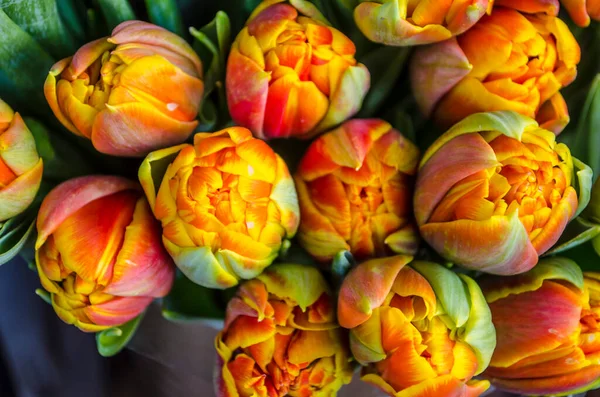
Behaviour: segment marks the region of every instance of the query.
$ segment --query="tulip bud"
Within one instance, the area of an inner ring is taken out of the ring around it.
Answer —
[[[255,279],[242,284],[236,295],[228,304],[224,328],[217,336],[215,342],[218,358],[215,374],[215,390],[217,397],[252,396],[335,396],[341,385],[351,382],[352,370],[346,345],[334,315],[331,293],[322,275],[313,267],[291,264],[279,264],[271,267]]]
[[[590,18],[596,21],[600,21],[600,0],[561,0],[562,5],[567,11],[575,23],[581,27],[587,27],[590,23]]]
[[[419,152],[414,145],[386,122],[376,119],[357,119],[348,121],[336,129],[321,136],[313,142],[301,161],[295,176],[302,220],[299,231],[299,241],[310,254],[321,261],[328,262],[339,252],[347,250],[360,259],[385,256],[391,253],[415,254],[418,244],[418,233],[413,221],[412,208],[412,197]]]
[[[33,136],[21,117],[19,113],[14,113],[10,106],[0,99],[0,224],[5,221],[23,212],[33,201],[39,189],[43,172],[43,162],[38,154],[35,141]]]
[[[408,2],[395,0],[362,0],[354,10],[354,19],[359,29],[369,40],[391,46],[408,46],[440,42],[462,33],[469,29],[487,13],[490,13],[493,4],[493,0],[476,0],[460,1],[456,0],[442,1],[417,0]]]
[[[194,145],[187,144],[161,150],[148,154],[139,171],[139,178],[157,219],[163,223],[163,243],[181,271],[194,282],[209,288],[227,288],[238,284],[239,279],[251,279],[261,273],[277,256],[284,240],[293,237],[298,227],[299,213],[296,191],[285,162],[263,141],[253,138],[250,131],[241,127],[233,127],[214,133],[200,133],[195,135]],[[162,180],[158,186],[154,182]]]
[[[120,156],[142,156],[153,150],[184,142],[194,130],[197,124],[196,119],[203,93],[202,66],[198,57],[185,40],[160,27],[142,21],[126,21],[117,26],[110,37],[98,39],[83,46],[72,57],[61,60],[52,67],[44,85],[45,96],[55,115],[63,125],[75,134],[91,140],[95,148],[102,153]]]
[[[87,332],[94,332],[120,325],[139,315],[155,298],[167,295],[173,283],[175,266],[160,242],[160,226],[153,217],[147,202],[138,184],[123,178],[108,176],[86,176],[69,180],[59,185],[48,194],[41,205],[37,221],[38,236],[35,246],[36,265],[42,286],[50,293],[53,307],[62,320]]]
[[[354,59],[355,46],[343,33],[325,24],[324,20],[313,8],[300,7],[304,2],[295,0],[269,0],[265,0],[259,5],[233,43],[227,66],[226,83],[229,111],[235,123],[250,129],[260,139],[296,137],[309,138],[342,122],[354,115],[359,109],[370,85],[370,76],[367,68]]]
[[[411,61],[411,81],[416,101],[424,114],[431,117],[445,129],[471,114],[484,111],[512,110],[536,119],[545,128],[559,134],[569,120],[568,111],[559,90],[573,81],[577,73],[576,67],[580,59],[580,48],[566,24],[555,16],[542,14],[528,15],[513,9],[495,6],[492,14],[484,17],[471,29],[458,37],[445,42],[417,49]]]
[[[495,346],[495,333],[489,309],[481,292],[475,281],[464,275],[458,275],[438,264],[426,262],[414,262],[407,266],[412,259],[406,255],[365,261],[354,268],[343,281],[339,294],[337,316],[341,326],[350,329],[350,347],[355,358],[363,365],[362,380],[377,386],[391,396],[478,396],[489,387],[489,382],[471,379],[487,368]]]
[[[572,157],[567,146],[556,142],[554,134],[538,126],[536,122],[515,112],[505,111],[473,114],[454,126],[434,142],[424,155],[420,165],[414,199],[415,216],[423,238],[441,255],[447,259],[467,268],[495,274],[508,275],[524,272],[536,265],[539,256],[548,250],[559,238],[569,221],[585,207],[591,184],[591,173],[588,167]],[[575,174],[574,165],[584,169]],[[579,198],[575,187],[579,187]]]
[[[489,305],[497,334],[497,345],[488,368],[484,374],[496,387],[511,392],[527,395],[547,395],[558,396],[575,395],[600,386],[600,273],[582,273],[578,266],[567,258],[546,258],[529,272],[510,277],[484,277],[481,282],[482,288]]]

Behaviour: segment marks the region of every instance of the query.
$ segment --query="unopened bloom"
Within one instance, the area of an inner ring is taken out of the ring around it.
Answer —
[[[469,0],[465,1],[457,0],[440,1],[420,0],[413,1],[389,0],[362,0],[354,10],[354,18],[358,27],[365,36],[372,41],[393,46],[407,46],[440,42],[462,33],[469,29],[487,13],[492,11],[493,0]]]
[[[388,123],[377,119],[356,119],[346,122],[338,128],[319,137],[311,145],[301,161],[295,177],[302,219],[299,230],[299,241],[310,254],[321,261],[330,261],[338,252],[347,250],[360,259],[386,255],[391,252],[409,254],[415,254],[418,243],[418,233],[413,221],[412,206],[412,197],[419,152],[415,145],[405,138]]]
[[[294,137],[309,138],[348,119],[358,111],[370,86],[370,75],[365,66],[356,62],[354,57],[356,50],[352,41],[339,31],[327,25],[321,15],[313,7],[306,7],[307,1],[265,0],[259,5],[233,43],[227,66],[226,83],[229,111],[235,122],[249,129],[261,139]]]
[[[580,58],[580,48],[566,24],[555,16],[539,13],[534,15],[524,14],[511,8],[495,7],[493,13],[482,18],[473,28],[456,38],[417,50],[412,58],[411,79],[414,95],[423,113],[434,118],[442,127],[447,128],[470,114],[487,111],[512,110],[536,119],[545,128],[559,134],[569,121],[568,109],[560,93],[561,88],[568,85],[575,79]]]
[[[196,119],[203,93],[203,71],[199,58],[185,40],[162,28],[142,21],[126,21],[117,26],[110,37],[101,38],[83,46],[72,57],[61,60],[52,67],[45,83],[44,90],[47,101],[60,122],[73,133],[91,140],[96,150],[108,154],[122,156],[142,156],[153,150],[180,143],[187,139],[197,125]]]
[[[325,397],[334,396],[341,386],[350,382],[352,370],[346,345],[334,315],[332,295],[323,277],[316,268],[292,264],[279,264],[271,267],[255,279],[242,284],[236,295],[228,304],[224,328],[217,336],[215,342],[218,358],[215,385],[217,397],[251,396],[260,397]]]
[[[41,206],[37,220],[38,237],[35,245],[37,269],[43,288],[50,293],[53,307],[62,320],[83,330],[94,332],[123,324],[140,314],[154,298],[166,296],[172,286],[175,266],[160,241],[160,226],[153,217],[148,204],[138,184],[123,178],[110,176],[87,176],[69,180],[59,185],[46,196]]]
[[[572,157],[567,146],[556,142],[553,133],[538,126],[535,121],[512,111],[473,114],[455,125],[438,139],[425,153],[420,165],[414,199],[415,216],[423,238],[445,258],[467,268],[495,274],[508,275],[524,272],[532,268],[538,261],[538,256],[547,251],[560,237],[568,222],[586,206],[591,184],[591,174],[589,167]],[[575,190],[577,184],[580,194]],[[575,174],[575,168],[581,169]]]
[[[33,136],[25,124],[19,113],[15,113],[10,106],[0,99],[0,224],[5,221],[23,212],[33,201],[41,184],[43,169],[43,162],[38,154],[35,141]]]
[[[485,375],[499,389],[526,395],[545,395],[560,396],[573,395],[600,387],[600,273],[582,273],[578,266],[570,260],[562,258],[549,258],[543,260],[530,272],[510,277],[488,277],[483,279],[482,288],[490,307],[497,334],[497,346]]]
[[[490,312],[481,291],[474,280],[464,275],[459,275],[437,264],[428,262],[411,262],[412,256],[396,256],[363,262],[353,269],[344,280],[339,294],[337,316],[341,326],[350,329],[350,347],[355,358],[363,365],[362,380],[374,384],[391,396],[405,397],[454,396],[478,396],[490,386],[488,381],[471,379],[487,367],[495,346],[495,333]]]
[[[186,144],[150,153],[140,168],[139,177],[156,218],[161,221],[163,228],[163,242],[179,269],[193,281],[208,288],[226,288],[236,285],[240,279],[251,279],[261,273],[277,256],[284,241],[295,234],[299,221],[299,211],[296,193],[292,179],[285,163],[264,141],[254,138],[249,130],[241,127],[233,127],[214,133],[200,133],[195,135],[194,145]]]

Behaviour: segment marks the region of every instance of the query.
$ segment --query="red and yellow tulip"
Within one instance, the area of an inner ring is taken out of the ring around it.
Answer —
[[[414,54],[411,66],[411,79],[414,95],[423,113],[434,118],[442,127],[446,128],[473,113],[489,111],[512,110],[536,119],[543,127],[559,134],[569,121],[568,109],[559,89],[569,84],[575,79],[580,58],[580,48],[566,24],[555,16],[539,13],[534,15],[524,14],[514,9],[496,6],[490,16],[485,16],[471,29],[455,39],[418,49]]]
[[[447,259],[468,268],[500,275],[517,274],[531,269],[538,261],[538,256],[544,253],[558,240],[569,221],[586,207],[591,186],[591,170],[571,155],[567,146],[556,142],[553,133],[538,126],[536,121],[511,111],[474,114],[464,119],[441,136],[425,153],[420,165],[414,199],[415,216],[423,238],[439,253]]]
[[[329,26],[323,17],[312,4],[304,0],[265,0],[259,5],[233,43],[228,61],[226,79],[227,96],[230,114],[235,122],[249,129],[260,139],[296,137],[309,138],[342,122],[354,115],[359,109],[370,84],[370,76],[366,67],[355,60],[355,45],[343,33]]]
[[[459,275],[438,264],[426,262],[414,262],[407,266],[412,258],[408,256],[396,256],[363,262],[353,269],[344,280],[339,294],[337,316],[341,326],[350,329],[350,347],[355,358],[363,365],[362,380],[374,384],[391,396],[401,397],[478,396],[490,386],[488,381],[471,379],[487,368],[495,346],[495,333],[490,312],[480,289],[472,279],[464,275]]]
[[[576,24],[582,27],[586,27],[590,24],[590,20],[600,21],[600,1],[596,0],[561,0],[562,5],[566,9],[570,16]]]
[[[484,15],[492,11],[493,0],[417,0],[411,1],[389,0],[361,0],[354,12],[354,18],[358,27],[367,38],[375,42],[393,46],[408,46],[441,42],[466,31],[479,21]]]
[[[508,278],[488,277],[482,281],[482,288],[490,307],[497,334],[497,346],[485,375],[496,387],[512,392],[527,395],[546,395],[559,396],[572,395],[600,387],[600,273],[583,273],[574,262],[563,258],[543,259],[531,272]]]
[[[43,172],[43,162],[38,154],[34,138],[21,117],[19,113],[15,113],[10,106],[0,99],[0,224],[5,221],[23,212],[33,201],[39,189]]]
[[[217,336],[215,342],[218,358],[215,386],[217,397],[281,397],[285,396],[308,397],[333,397],[341,386],[350,382],[352,374],[348,351],[340,329],[335,320],[331,293],[322,275],[313,267],[290,264],[279,264],[271,267],[255,279],[242,284],[236,295],[228,304],[224,328]]]
[[[142,156],[153,150],[183,142],[190,136],[197,124],[196,120],[203,93],[203,71],[199,58],[185,40],[163,28],[141,21],[126,21],[117,26],[110,37],[101,38],[83,46],[72,57],[61,60],[52,67],[44,85],[45,96],[55,115],[63,125],[76,135],[90,139],[97,150],[103,153],[120,156]]]
[[[251,279],[261,273],[277,256],[285,240],[293,237],[298,227],[299,213],[296,191],[286,164],[264,141],[254,138],[249,130],[241,127],[233,127],[214,133],[200,133],[195,135],[194,145],[186,144],[150,153],[139,170],[139,178],[156,218],[163,223],[163,243],[181,271],[196,283],[211,288],[226,288],[236,285],[240,279]]]
[[[60,318],[67,323],[72,324],[84,331],[95,332],[123,324],[140,314],[154,298],[166,296],[173,283],[175,266],[160,241],[160,226],[153,217],[148,204],[138,184],[123,178],[110,176],[87,176],[70,180],[59,185],[46,196],[40,209],[37,220],[38,237],[35,245],[37,269],[43,288],[51,294],[52,305]]]
[[[386,122],[376,119],[356,119],[346,122],[336,129],[321,136],[312,143],[299,165],[295,178],[302,220],[299,230],[299,241],[310,254],[321,261],[330,261],[338,252],[347,250],[360,259],[384,256],[390,253],[415,254],[418,244],[418,233],[414,225],[412,211],[412,197],[419,152],[414,145]]]

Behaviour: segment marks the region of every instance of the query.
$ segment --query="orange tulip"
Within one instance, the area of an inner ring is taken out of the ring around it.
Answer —
[[[582,27],[587,27],[590,23],[590,18],[596,21],[600,21],[600,1],[596,0],[561,0],[562,5],[566,9],[570,16],[576,24]]]
[[[354,59],[355,46],[343,33],[329,26],[313,5],[304,0],[280,0],[265,0],[259,5],[233,43],[227,66],[226,84],[229,110],[234,122],[250,129],[260,139],[296,137],[309,138],[342,122],[354,115],[359,109],[370,85],[370,76],[368,70]]]
[[[265,142],[254,138],[249,130],[241,127],[234,127],[213,133],[200,133],[195,135],[194,145],[187,144],[160,150],[149,154],[140,168],[139,177],[156,218],[163,223],[163,242],[179,269],[193,281],[208,288],[226,288],[236,285],[240,279],[252,279],[270,265],[277,256],[285,240],[293,237],[298,227],[299,217],[297,198],[292,179],[285,163]]]
[[[14,113],[10,106],[0,99],[0,224],[5,221],[23,212],[33,201],[39,189],[41,183],[43,170],[43,162],[38,154],[35,141],[33,136],[25,124],[19,113]]]
[[[509,8],[495,7],[492,15],[484,17],[471,29],[455,39],[419,49],[414,54],[411,66],[411,79],[414,95],[423,113],[434,118],[444,129],[473,113],[502,110],[513,110],[529,117],[536,118],[543,128],[548,129],[557,134],[565,127],[569,120],[567,107],[559,90],[573,81],[577,75],[576,67],[580,59],[580,48],[566,24],[555,16],[542,14],[528,15]]]
[[[341,326],[350,329],[350,347],[355,358],[363,365],[362,380],[374,384],[391,396],[400,397],[429,397],[448,396],[473,397],[481,395],[489,386],[489,381],[471,379],[487,367],[495,346],[495,333],[489,309],[481,292],[475,281],[464,275],[459,275],[437,264],[426,262],[414,262],[407,266],[412,258],[407,256],[396,256],[363,262],[353,269],[344,280],[339,293],[337,316]]]
[[[360,259],[386,255],[392,252],[414,254],[418,245],[418,233],[413,222],[411,201],[419,153],[418,149],[388,123],[377,119],[357,119],[346,122],[336,129],[323,135],[314,141],[302,159],[295,177],[302,219],[299,231],[299,241],[308,252],[320,261],[330,261],[338,252],[347,250]]]
[[[175,266],[160,242],[160,226],[155,220],[139,186],[135,183],[120,177],[104,176],[87,176],[70,180],[59,185],[46,196],[40,209],[37,221],[38,238],[35,245],[37,269],[43,288],[51,294],[52,305],[60,318],[67,323],[72,324],[84,331],[95,332],[123,324],[140,314],[154,298],[166,296],[173,282]]]
[[[538,126],[535,121],[512,111],[502,111],[476,114],[467,117],[442,135],[425,153],[420,165],[414,199],[415,216],[422,236],[440,255],[453,262],[467,268],[500,275],[509,275],[524,272],[535,266],[539,257],[553,246],[562,234],[566,226],[587,204],[591,187],[591,169],[572,156],[567,146],[557,142],[553,133]]]
[[[362,0],[354,10],[354,18],[358,27],[367,38],[375,42],[395,46],[408,46],[440,42],[462,33],[469,29],[487,13],[491,12],[493,0],[441,0],[435,1],[425,0],[402,1],[398,0]]]
[[[543,259],[531,272],[508,278],[490,277],[482,280],[482,287],[492,313],[493,321],[497,331],[497,346],[485,375],[497,388],[525,395],[545,395],[560,396],[573,395],[600,387],[600,273],[582,273],[578,266],[570,260],[561,258]]]
[[[96,150],[108,154],[122,156],[142,156],[153,150],[184,142],[194,130],[197,124],[196,119],[203,93],[202,66],[198,57],[185,40],[160,27],[142,21],[126,21],[117,26],[110,37],[98,39],[81,47],[74,56],[57,62],[51,69],[44,86],[45,96],[55,115],[63,125],[75,134],[91,140]]]
[[[218,358],[215,386],[217,397],[279,397],[286,396],[309,397],[333,397],[341,386],[350,382],[352,374],[348,351],[335,317],[331,300],[332,296],[324,278],[315,268],[291,264],[279,264],[269,268],[255,279],[242,284],[236,295],[228,304],[224,328],[217,336],[215,342]]]

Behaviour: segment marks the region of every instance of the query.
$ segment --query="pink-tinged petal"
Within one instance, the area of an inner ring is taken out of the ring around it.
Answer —
[[[109,51],[116,46],[115,45],[107,41],[107,36],[88,43],[83,46],[75,53],[69,66],[62,72],[61,77],[71,81],[77,78],[107,51]],[[51,70],[55,70],[55,67],[59,64],[55,64]]]
[[[87,306],[84,310],[86,314],[94,324],[104,326],[118,326],[134,318],[143,312],[146,307],[152,302],[152,297],[141,297],[117,297],[106,302]]]
[[[435,250],[441,253],[447,258],[465,267],[493,274],[510,275],[524,272],[532,268],[538,262],[538,254],[530,242],[526,231],[515,212],[507,216],[493,216],[489,219],[481,221],[466,219],[462,219],[448,222],[423,224],[420,228],[422,236]]]
[[[38,213],[37,224],[38,236],[35,247],[37,250],[64,220],[83,207],[93,201],[106,196],[119,192],[127,190],[140,190],[139,184],[121,177],[111,176],[92,175],[72,179],[62,183],[52,190],[45,198]]]
[[[525,358],[554,349],[572,340],[578,329],[581,311],[581,298],[580,294],[565,286],[553,281],[545,281],[538,290],[511,295],[493,302],[489,305],[497,335],[497,346],[490,365],[496,367],[507,367],[516,363]]]
[[[413,257],[400,255],[387,258],[370,260],[362,263],[352,270],[343,281],[340,291],[338,301],[338,320],[341,326],[347,328],[354,328],[369,319],[372,313],[373,309],[379,307],[387,296],[391,289],[397,275],[403,267],[411,261]]]
[[[162,297],[169,293],[174,280],[175,270],[173,261],[164,248],[161,239],[161,227],[153,217],[147,202],[144,198],[139,198],[136,204],[132,222],[127,226],[121,247],[115,262],[111,282],[104,290],[105,293],[121,296],[141,296]]]
[[[40,158],[36,165],[30,170],[19,176],[8,185],[0,189],[0,222],[7,220],[23,212],[33,201],[38,191],[42,179],[43,169],[43,162]]]
[[[288,4],[276,4],[266,8],[255,16],[250,18],[247,26],[249,34],[256,37],[261,48],[264,53],[274,48],[278,44],[277,40],[279,36],[286,28],[288,23],[294,21],[298,16],[297,10],[292,6]]]
[[[233,120],[237,123],[250,129],[260,138],[265,138],[263,127],[269,87],[270,74],[264,71],[262,67],[250,59],[241,54],[238,50],[233,49],[230,53],[227,65],[226,86],[229,111]]]
[[[431,46],[418,47],[414,53],[410,65],[410,77],[415,99],[421,110],[425,116],[430,116],[439,100],[455,86],[460,81],[471,72],[472,66],[455,39],[451,39]]]
[[[140,157],[145,155],[154,150],[182,143],[189,137],[198,123],[198,121],[182,122],[161,113],[152,106],[144,103],[127,103],[114,106],[107,105],[105,109],[98,114],[94,122],[91,139],[95,148],[102,153],[121,156]],[[145,132],[140,135],[140,131]]]
[[[446,143],[427,160],[419,171],[415,191],[414,201],[415,215],[418,224],[422,225],[427,222],[434,210],[454,184],[467,177],[479,171],[493,167],[499,164],[492,149],[479,134],[472,133],[458,136]]]

